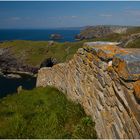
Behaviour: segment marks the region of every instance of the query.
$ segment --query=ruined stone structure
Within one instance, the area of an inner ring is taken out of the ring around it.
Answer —
[[[83,48],[80,48],[74,56],[74,58],[67,63],[64,63],[55,65],[51,68],[41,68],[39,71],[37,81],[37,87],[42,86],[44,87],[48,85],[53,86],[64,92],[67,96],[69,98],[76,102],[81,104],[84,108],[87,114],[91,116],[93,120],[96,124],[95,127],[97,132],[98,138],[140,138],[140,50],[122,49],[114,45],[102,45],[92,46],[91,43],[86,43]]]

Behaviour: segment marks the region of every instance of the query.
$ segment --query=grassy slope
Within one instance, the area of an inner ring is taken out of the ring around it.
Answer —
[[[132,42],[128,43],[129,44],[125,47],[130,48],[140,48],[140,39],[137,39]]]
[[[28,41],[20,40],[17,40],[13,41],[9,41],[1,43],[0,44],[0,48],[7,47],[11,47],[11,51],[16,58],[24,60],[25,63],[34,66],[39,66],[44,59],[51,57],[56,58],[58,62],[62,62],[67,61],[72,58],[77,49],[83,46],[84,45],[82,44],[88,40],[84,40],[79,42],[70,42],[60,43],[56,42],[52,45],[48,45],[50,44],[46,41]],[[103,38],[97,38],[89,40],[88,41],[120,41],[124,39],[128,36],[132,34],[139,33],[140,31],[140,27],[134,27],[136,28],[132,28],[128,29],[126,33],[122,34],[120,34],[114,33]],[[140,41],[139,39],[126,46],[129,47],[139,47],[139,43]]]
[[[48,45],[50,44],[46,41],[28,41],[20,40],[16,40],[14,41],[9,41],[1,43],[0,44],[0,48],[7,47],[11,47],[11,50],[14,56],[23,60],[24,60],[25,63],[34,66],[39,66],[44,59],[51,57],[56,58],[58,62],[63,62],[68,60],[72,58],[77,49],[83,46],[84,45],[82,44],[88,40],[84,40],[79,42],[70,42],[60,43],[56,42],[52,45]],[[89,40],[88,41],[120,41],[124,39],[128,36],[132,34],[139,33],[140,31],[140,27],[136,27],[134,28],[129,28],[126,33],[122,34],[120,34],[114,33],[103,38],[97,38]],[[139,44],[140,40],[136,40],[127,46],[128,47],[139,47]]]
[[[130,35],[136,33],[140,33],[140,27],[133,27],[135,28],[130,28],[127,30],[127,34]]]
[[[134,41],[129,43],[126,47],[127,48],[140,48],[140,38],[139,38],[135,40]],[[134,27],[136,28],[132,28],[128,29],[127,34],[129,35],[133,34],[140,33],[140,27]]]
[[[132,34],[140,33],[140,27],[131,27],[133,28],[129,28],[126,33],[121,34],[115,33],[105,36],[107,37],[98,38],[90,39],[90,41],[115,41],[119,42],[127,38],[127,36],[131,35]],[[140,43],[140,39],[138,39],[136,40],[127,46],[125,47],[138,48],[140,47],[139,43],[140,45],[139,41]]]
[[[53,88],[49,87],[45,88],[38,88],[31,91],[25,91],[23,90],[20,94],[16,94],[11,96],[6,97],[0,100],[0,138],[61,138],[96,138],[96,133],[94,129],[95,124],[91,121],[90,117],[87,117],[84,112],[80,105],[67,100],[65,96],[59,91]]]
[[[54,45],[49,46],[48,42],[46,41],[30,41],[17,40],[13,41],[10,41],[4,42],[0,44],[0,48],[9,47],[11,47],[12,52],[15,57],[22,59],[20,58],[24,59],[25,63],[28,64],[35,66],[39,66],[42,61],[47,58],[51,57],[56,58],[58,62],[63,62],[72,58],[72,57],[77,50],[78,48],[82,46],[83,42],[78,42],[72,43],[68,42],[62,43],[54,43]]]

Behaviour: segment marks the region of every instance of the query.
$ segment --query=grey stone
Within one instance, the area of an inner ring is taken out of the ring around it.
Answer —
[[[120,133],[118,128],[116,124],[115,126],[113,123],[112,128],[116,139],[118,139],[122,138],[121,133]]]
[[[134,52],[136,53],[122,54],[116,54],[114,57],[113,61],[113,65],[117,67],[120,63],[121,62],[122,64],[122,61],[125,66],[124,69],[125,71],[122,73],[123,72],[119,71],[120,72],[124,75],[119,75],[126,80],[136,80],[140,79],[140,51],[136,52],[138,53]]]
[[[111,86],[112,84],[112,80],[108,74],[109,73],[104,72],[104,78],[103,76],[104,80],[104,83],[105,81],[106,85]]]
[[[86,113],[91,116],[93,120],[96,124],[95,127],[97,132],[98,138],[113,138],[111,139],[120,138],[138,138],[138,134],[140,134],[140,124],[138,121],[139,116],[138,110],[134,109],[139,107],[139,103],[136,100],[133,94],[134,92],[133,81],[125,81],[121,78],[116,69],[117,65],[118,65],[116,60],[116,64],[110,66],[111,70],[104,71],[103,67],[107,64],[97,57],[98,48],[86,46],[84,49],[80,49],[81,51],[75,54],[73,58],[68,63],[58,64],[49,69],[47,68],[43,69],[42,67],[39,71],[37,79],[37,86],[42,86],[44,87],[49,85],[57,88],[62,91],[66,94],[68,98],[82,105]],[[87,57],[86,59],[86,54],[90,52],[93,57],[93,62],[90,67]],[[130,101],[127,97],[128,94],[132,94],[134,98]],[[133,73],[139,73],[139,70],[135,69],[137,70]],[[134,70],[130,68],[129,72]],[[127,65],[130,67],[133,65]],[[129,62],[131,61],[129,57]],[[125,58],[125,62],[127,58]]]
[[[84,52],[83,48],[79,48],[77,52],[78,53],[82,55],[84,54]]]
[[[104,81],[103,77],[99,74],[97,74],[97,78],[100,83],[102,86],[104,88],[106,84]]]

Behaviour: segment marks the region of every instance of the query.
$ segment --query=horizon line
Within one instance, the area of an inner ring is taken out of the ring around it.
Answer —
[[[82,28],[96,26],[118,26],[131,27],[140,27],[140,25],[121,25],[107,24],[100,24],[96,25],[91,25],[79,26],[75,27],[77,26],[73,27],[55,27],[41,28],[28,28],[30,27],[24,28],[0,28],[0,30],[4,29],[2,30],[9,29],[24,29],[22,30],[27,29],[66,29],[70,28],[68,29],[73,28]]]

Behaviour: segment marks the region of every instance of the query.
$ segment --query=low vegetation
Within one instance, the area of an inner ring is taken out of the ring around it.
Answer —
[[[140,27],[139,26],[137,27],[130,28],[128,29],[126,34],[129,35],[133,34],[140,33]]]
[[[7,41],[0,43],[0,48],[9,48],[13,56],[17,58],[17,60],[22,60],[25,64],[33,66],[40,66],[41,62],[42,62],[46,59],[51,57],[56,59],[58,63],[67,61],[71,59],[78,49],[78,48],[82,47],[84,42],[89,41],[113,41],[122,42],[126,40],[129,36],[133,34],[140,33],[140,27],[136,27],[134,28],[128,28],[127,32],[122,34],[116,33],[109,34],[103,37],[94,38],[86,40],[84,40],[76,42],[62,42],[64,43],[55,42],[51,44],[47,41],[29,41],[21,40]],[[140,40],[139,38],[134,41],[133,41],[125,47],[130,47],[139,48],[139,44]]]
[[[92,27],[88,28],[82,31],[81,34],[81,35],[85,36],[85,38],[91,37],[92,38],[87,40],[90,41],[109,41],[124,42],[129,40],[131,35],[138,34],[140,33],[140,27],[130,27],[125,31],[127,32],[121,33],[109,33],[107,34],[106,32],[102,32],[104,31],[104,27]],[[139,48],[139,46],[140,38],[135,38],[137,39],[131,42],[133,44],[129,44],[128,46],[125,47]],[[100,36],[94,37],[94,33],[96,36],[96,34]],[[106,25],[106,28],[110,28],[109,26],[107,27]],[[107,31],[108,33],[108,30]],[[135,46],[132,46],[133,45]]]
[[[55,58],[58,62],[63,62],[68,60],[71,59],[74,54],[77,50],[77,49],[81,47],[83,43],[82,41],[78,42],[73,42],[75,43],[69,42],[60,43],[56,42],[50,45],[48,41],[28,41],[20,40],[16,40],[14,41],[8,41],[1,43],[0,44],[0,48],[9,48],[11,52],[14,56],[14,57],[22,59],[25,63],[34,66],[39,66],[43,60],[51,57]]]
[[[37,88],[31,91],[22,90],[20,94],[18,94],[10,95],[0,100],[0,138],[40,138],[53,139],[57,138],[61,139],[65,138],[74,138],[78,139],[83,138],[97,138],[97,136],[94,127],[95,129],[95,124],[96,123],[92,122],[91,118],[87,116],[82,108],[79,104],[76,104],[71,101],[68,101],[65,96],[61,92],[56,89],[51,87],[46,87],[48,88]]]
[[[106,35],[102,37],[94,37],[90,39],[80,41],[76,42],[62,42],[64,43],[55,42],[51,43],[47,41],[29,41],[21,40],[7,41],[0,43],[0,48],[9,48],[14,58],[23,62],[23,64],[35,67],[39,67],[42,62],[48,58],[55,58],[56,61],[57,59],[57,63],[59,63],[67,61],[71,59],[78,49],[78,48],[82,47],[84,42],[89,41],[111,41],[122,42],[122,44],[129,40],[130,36],[134,34],[140,33],[140,27],[135,27],[131,28],[128,28],[126,32],[119,34],[121,33],[111,33]],[[137,39],[133,41],[126,46],[127,47],[135,48],[139,48],[139,46],[140,38],[135,38]],[[91,30],[85,30],[85,36],[88,35],[86,36],[90,35]]]
[[[140,48],[140,38],[138,39],[137,39],[129,43],[128,43],[126,47],[129,48]]]

